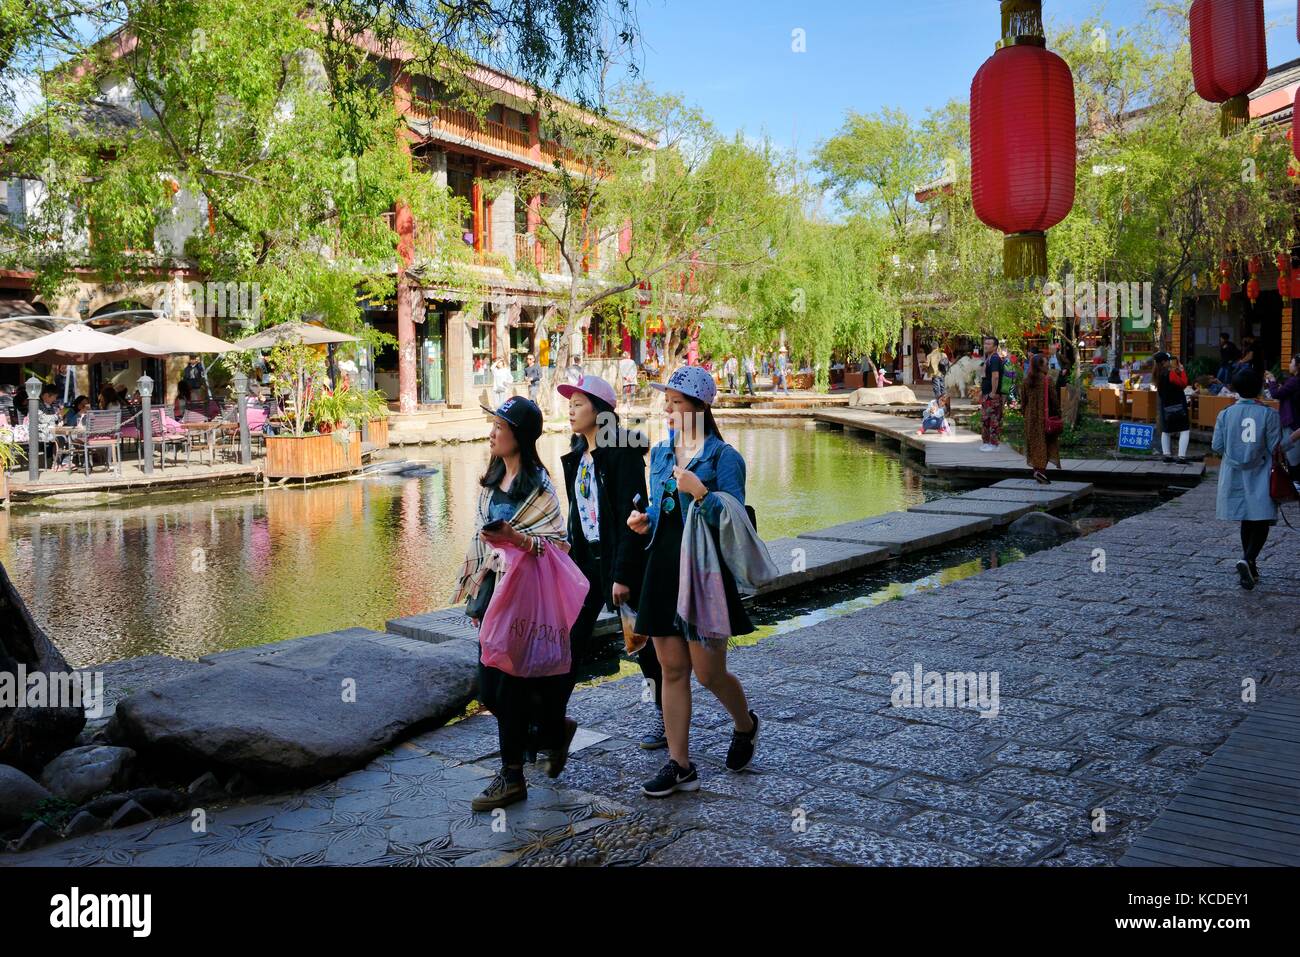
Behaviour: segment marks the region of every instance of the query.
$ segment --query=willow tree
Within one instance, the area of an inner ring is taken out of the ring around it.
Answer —
[[[660,94],[639,83],[613,91],[606,124],[554,111],[549,122],[582,165],[556,161],[551,169],[524,176],[516,184],[521,196],[541,200],[540,240],[567,264],[567,294],[561,306],[564,331],[556,363],[567,365],[571,338],[597,309],[614,308],[630,328],[643,332],[646,314],[665,316],[665,359],[671,364],[688,330],[714,320],[709,315],[737,277],[766,264],[786,201],[780,186],[790,171],[790,161],[765,142],[754,144],[739,136],[721,137],[701,112],[674,95]],[[608,262],[603,269],[587,269],[597,255]]]
[[[1225,138],[1220,135],[1217,110],[1194,94],[1184,11],[1158,2],[1135,28],[1125,29],[1096,17],[1054,37],[1050,43],[1070,64],[1075,78],[1080,127],[1087,132],[1080,146],[1080,172],[1074,212],[1052,232],[1049,248],[1052,275],[1062,280],[1151,283],[1155,340],[1163,344],[1182,292],[1195,272],[1203,276],[1234,250],[1266,258],[1294,244],[1294,212],[1287,172],[1291,150],[1280,129],[1251,129]]]
[[[393,86],[404,73],[430,74],[472,99],[465,72],[473,57],[510,69],[537,84],[560,85],[580,99],[587,92],[605,24],[616,24],[616,43],[632,43],[630,0],[180,0],[3,0],[0,87],[39,72],[45,96],[12,138],[6,172],[41,181],[41,199],[22,230],[9,231],[7,265],[35,272],[37,288],[47,294],[69,285],[78,269],[88,268],[105,281],[187,267],[218,281],[257,283],[264,323],[316,313],[333,327],[366,334],[358,301],[390,298],[395,291],[396,237],[387,220],[393,210],[409,210],[439,254],[433,268],[450,273],[462,288],[475,286],[473,274],[459,267],[469,255],[457,236],[464,206],[410,161],[405,125],[395,109]],[[150,248],[155,227],[178,210],[193,220],[184,248]],[[105,104],[108,84],[127,95]]]

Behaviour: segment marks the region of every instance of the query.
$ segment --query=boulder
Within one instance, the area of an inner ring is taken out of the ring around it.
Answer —
[[[27,702],[21,707],[0,703],[0,764],[9,764],[35,775],[52,758],[72,745],[86,722],[82,706],[61,702],[57,706]],[[19,675],[46,674],[48,683],[56,683],[72,674],[73,670],[52,642],[36,624],[0,563],[0,679],[7,687],[7,694],[17,696]]]
[[[897,404],[916,404],[918,400],[910,387],[898,385],[881,388],[862,388],[854,391],[849,400],[849,407],[873,406]]]
[[[142,760],[162,763],[172,769],[236,771],[260,783],[304,784],[332,778],[362,766],[405,734],[439,725],[460,712],[475,693],[476,669],[473,658],[439,645],[422,645],[382,633],[357,630],[286,642],[280,651],[222,661],[202,670],[133,693],[121,701],[109,726],[110,739],[139,751]]]
[[[1036,511],[1023,516],[1012,523],[1008,528],[1009,533],[1029,537],[1063,541],[1078,537],[1080,533],[1073,524],[1045,512]]]
[[[40,802],[51,799],[53,796],[48,789],[17,768],[0,764],[0,828],[21,822],[25,813],[36,809]]]
[[[64,752],[48,764],[41,774],[41,781],[54,795],[79,804],[94,795],[126,784],[136,755],[131,749],[104,745],[87,745]]]

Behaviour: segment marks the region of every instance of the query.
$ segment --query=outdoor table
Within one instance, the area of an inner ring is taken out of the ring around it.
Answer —
[[[211,464],[216,465],[216,436],[221,430],[224,423],[217,421],[212,422],[199,422],[181,423],[190,436],[192,443],[196,439],[202,440],[206,446],[210,459]]]

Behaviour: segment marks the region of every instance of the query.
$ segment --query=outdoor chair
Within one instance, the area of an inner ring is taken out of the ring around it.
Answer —
[[[165,427],[164,412],[161,408],[150,408],[150,428],[153,442],[160,455],[160,468],[165,468],[165,461],[166,451],[169,447],[174,449],[174,464],[179,464],[179,454],[181,447],[186,450],[188,466],[190,460],[191,442],[189,434],[179,434],[167,432]],[[143,442],[140,448],[143,452]]]
[[[90,474],[92,457],[95,452],[106,452],[106,470],[115,464],[118,475],[122,474],[121,410],[95,410],[86,413],[83,421],[84,431],[72,432],[69,440],[74,459],[79,454],[83,457],[86,476]]]
[[[209,455],[211,464],[215,465],[217,452],[216,444],[221,427],[220,423],[214,423],[201,411],[185,411],[182,420],[182,424],[187,426],[194,425],[205,425],[207,429],[197,430],[187,430],[191,452],[197,447],[201,450],[206,450]],[[195,445],[198,439],[202,440],[201,444]]]

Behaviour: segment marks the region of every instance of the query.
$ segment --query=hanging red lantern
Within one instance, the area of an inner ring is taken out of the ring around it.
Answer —
[[[970,111],[973,206],[981,222],[1006,234],[1004,249],[1004,274],[1011,278],[1041,277],[1047,273],[1046,231],[1061,222],[1071,210],[1075,199],[1077,154],[1074,86],[1070,70],[1064,60],[1046,49],[1043,37],[1018,35],[983,64],[972,81]]]
[[[1245,126],[1249,118],[1249,93],[1261,85],[1267,74],[1266,36],[1263,0],[1194,0],[1189,14],[1193,76],[1197,93],[1203,100],[1223,104],[1221,115],[1221,131],[1226,135]]]
[[[1256,276],[1262,273],[1263,266],[1262,261],[1259,256],[1252,256],[1248,263],[1248,270],[1250,275]]]
[[[1261,289],[1260,283],[1257,277],[1252,275],[1248,281],[1246,288],[1247,296],[1253,306],[1257,301],[1259,297]]]
[[[1231,287],[1226,279],[1220,284],[1219,297],[1222,304],[1227,305],[1231,298]]]

